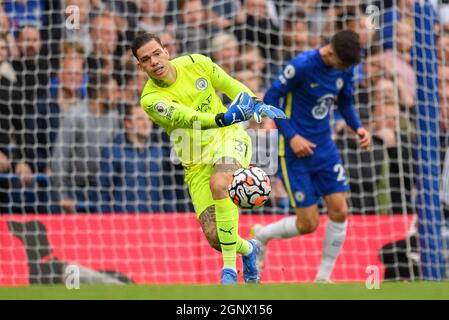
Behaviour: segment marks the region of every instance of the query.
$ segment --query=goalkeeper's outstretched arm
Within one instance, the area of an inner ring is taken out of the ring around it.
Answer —
[[[236,97],[229,108],[227,112],[218,114],[202,113],[177,103],[168,101],[167,99],[159,98],[156,102],[150,95],[142,97],[141,104],[144,109],[151,119],[163,127],[182,128],[190,128],[195,129],[195,122],[199,122],[201,129],[208,129],[222,127],[249,120],[255,114],[258,119],[265,115],[271,118],[281,118],[285,117],[283,112],[271,106],[268,106],[259,100],[255,99],[245,92],[243,92]]]
[[[180,128],[194,128],[194,123],[199,122],[201,126],[201,129],[207,129],[219,127],[216,120],[217,115],[208,113],[199,112],[180,104],[158,97],[157,101],[153,99],[144,96],[141,100],[141,105],[152,120],[163,127]]]

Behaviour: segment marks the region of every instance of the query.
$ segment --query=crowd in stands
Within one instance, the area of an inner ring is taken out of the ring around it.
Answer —
[[[355,68],[354,87],[354,104],[364,124],[373,135],[373,146],[367,151],[360,151],[353,134],[337,113],[333,112],[334,136],[346,167],[351,189],[350,206],[352,213],[371,214],[412,213],[416,189],[416,171],[414,159],[416,144],[416,74],[412,60],[412,49],[414,41],[413,0],[379,1],[381,29],[368,26],[374,21],[366,14],[364,2],[345,0],[178,0],[30,0],[12,1],[4,0],[0,7],[0,213],[119,212],[189,212],[193,210],[183,179],[182,167],[173,160],[169,138],[150,120],[139,106],[139,96],[147,78],[138,68],[128,46],[139,31],[158,33],[172,58],[189,53],[202,53],[208,55],[227,72],[244,83],[260,97],[287,61],[302,51],[316,48],[325,43],[335,31],[349,28],[359,33],[363,46],[363,62]],[[449,146],[449,5],[434,3],[439,80],[441,159]],[[277,177],[273,175],[273,192],[265,211],[288,212],[288,197]],[[249,122],[248,128],[270,130],[275,128],[273,121],[264,121],[261,126]],[[231,101],[223,95],[224,104]]]

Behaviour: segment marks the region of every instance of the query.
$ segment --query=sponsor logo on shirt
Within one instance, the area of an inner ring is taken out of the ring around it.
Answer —
[[[204,90],[208,87],[208,83],[206,79],[204,78],[200,78],[198,79],[197,79],[196,83],[196,87],[201,90],[203,91]]]
[[[340,89],[344,86],[344,81],[340,76],[336,81],[336,85],[337,89],[341,90]]]
[[[331,94],[327,94],[318,99],[318,103],[317,105],[313,107],[312,112],[313,117],[318,120],[324,119],[327,115],[330,109],[334,104],[334,96]]]
[[[202,112],[206,112],[210,111],[210,105],[212,100],[212,96],[211,93],[208,97],[201,102],[201,105],[197,106],[196,110]]]

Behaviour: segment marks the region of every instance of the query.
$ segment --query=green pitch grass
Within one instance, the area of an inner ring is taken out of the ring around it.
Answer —
[[[449,299],[449,282],[416,282],[382,283],[379,289],[368,290],[363,283],[333,284],[273,284],[228,286],[208,285],[174,285],[144,286],[133,285],[121,286],[107,286],[85,285],[81,284],[78,290],[69,290],[62,286],[1,287],[0,288],[0,299],[124,299],[169,300],[173,299],[180,300],[194,300],[198,299],[205,300],[282,300],[329,299]]]

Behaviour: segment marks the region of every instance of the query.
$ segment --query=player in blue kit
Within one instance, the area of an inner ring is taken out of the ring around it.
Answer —
[[[289,238],[299,235],[311,233],[317,229],[319,222],[318,200],[322,196],[326,205],[329,218],[326,231],[322,258],[315,281],[328,283],[338,255],[345,239],[347,226],[346,218],[348,210],[346,198],[349,188],[343,165],[336,146],[331,137],[331,128],[328,113],[335,103],[346,122],[359,137],[359,143],[363,149],[368,149],[371,140],[369,132],[363,128],[359,118],[352,105],[352,86],[353,66],[359,63],[361,48],[358,34],[352,31],[346,30],[334,34],[330,43],[318,49],[302,52],[291,60],[265,94],[264,102],[271,105],[282,105],[288,119],[275,119],[280,133],[279,141],[280,175],[296,213],[296,217],[288,217],[265,226],[256,225],[251,228],[252,236],[259,240],[263,246],[257,261],[262,269],[266,253],[266,245],[271,239]]]

